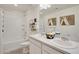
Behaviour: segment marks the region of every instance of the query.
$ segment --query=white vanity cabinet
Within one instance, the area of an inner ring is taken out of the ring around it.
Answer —
[[[32,43],[30,43],[30,54],[41,54],[41,48],[39,48],[39,47]]]
[[[39,41],[32,38],[30,38],[30,54],[62,54],[62,53],[54,49],[43,43]]]
[[[41,54],[41,43],[35,40],[30,38],[30,54]]]
[[[48,46],[44,44],[42,44],[42,48],[43,54],[47,53],[48,54],[62,54],[62,53],[52,48],[51,48]]]

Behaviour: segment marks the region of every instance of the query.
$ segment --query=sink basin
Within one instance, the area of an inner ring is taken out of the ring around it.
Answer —
[[[77,46],[77,42],[76,42],[69,40],[66,41],[61,39],[55,39],[53,40],[54,44],[55,44],[63,48],[76,48]]]

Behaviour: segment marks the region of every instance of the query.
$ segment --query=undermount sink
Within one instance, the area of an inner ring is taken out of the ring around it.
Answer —
[[[57,45],[63,48],[76,48],[77,47],[77,43],[73,41],[69,40],[64,40],[60,38],[61,39],[54,39],[53,42]]]

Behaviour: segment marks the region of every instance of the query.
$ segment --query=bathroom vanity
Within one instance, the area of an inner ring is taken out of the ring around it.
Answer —
[[[72,46],[68,46],[70,45],[66,46],[63,42],[62,45],[58,44],[60,42],[55,42],[61,39],[59,38],[47,39],[46,37],[40,34],[35,34],[37,35],[31,35],[29,36],[30,44],[30,54],[75,54],[79,53],[79,46],[78,48],[79,45],[76,41],[75,44]],[[71,42],[73,42],[72,40]],[[69,44],[68,42],[67,44]]]

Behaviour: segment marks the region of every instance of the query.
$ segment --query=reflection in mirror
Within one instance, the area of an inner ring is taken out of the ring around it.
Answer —
[[[63,25],[75,25],[75,15],[67,15],[69,16],[64,16],[60,17],[60,24]]]
[[[64,34],[67,33],[72,35],[71,33],[71,30],[74,33],[74,31],[73,30],[75,30],[75,26],[73,26],[73,25],[75,25],[76,23],[75,23],[76,16],[74,12],[76,12],[76,10],[75,9],[79,8],[77,6],[79,6],[78,4],[43,4],[43,5],[40,5],[40,18],[39,18],[40,20],[39,21],[41,22],[39,24],[41,25],[39,27],[40,27],[40,31],[41,33],[55,32],[55,33],[60,33],[61,34],[61,33],[64,33]],[[73,26],[73,29],[72,29],[72,27],[70,27],[71,24]],[[64,17],[64,19],[65,21],[62,20],[62,18]],[[69,25],[64,27],[63,25]],[[75,11],[73,12],[73,11]],[[65,19],[66,19],[66,20]],[[67,20],[67,21],[66,20]]]

